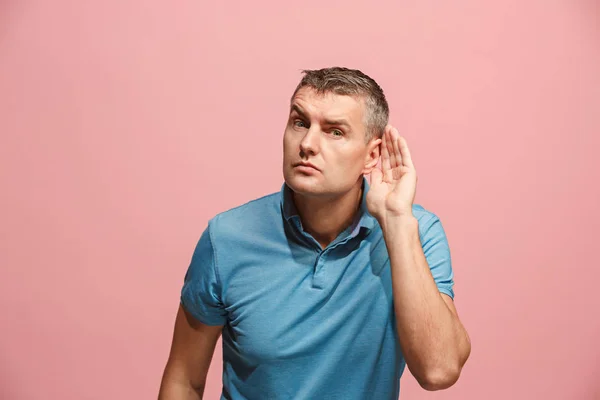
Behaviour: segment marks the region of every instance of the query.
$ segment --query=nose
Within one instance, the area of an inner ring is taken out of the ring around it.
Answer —
[[[319,143],[320,137],[319,132],[317,127],[313,125],[310,129],[307,130],[305,135],[300,143],[300,156],[303,158],[307,158],[314,155],[318,154],[319,150]]]

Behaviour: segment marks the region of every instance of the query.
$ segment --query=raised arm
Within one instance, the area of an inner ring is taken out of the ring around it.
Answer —
[[[417,181],[416,171],[405,139],[400,137],[396,129],[388,125],[381,146],[381,169],[373,169],[371,176],[371,187],[366,198],[370,213],[380,222],[390,259],[395,312],[400,345],[404,354],[407,366],[422,387],[428,390],[440,390],[453,385],[459,377],[462,368],[470,354],[471,346],[468,334],[461,322],[451,297],[452,292],[448,282],[450,274],[449,253],[441,225],[436,218],[431,218],[422,229],[425,234],[425,242],[421,244],[419,223],[412,213]]]

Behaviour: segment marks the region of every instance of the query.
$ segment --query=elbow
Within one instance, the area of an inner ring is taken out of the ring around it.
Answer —
[[[466,342],[461,351],[456,358],[447,359],[445,362],[435,365],[431,365],[427,368],[421,369],[422,373],[419,374],[419,377],[416,377],[419,384],[423,389],[430,391],[435,391],[447,389],[454,385],[458,380],[461,374],[462,369],[470,355],[471,351],[471,343],[467,336]]]
[[[428,391],[437,391],[449,388],[455,384],[458,380],[460,375],[460,368],[456,367],[457,368],[448,368],[444,369],[440,368],[430,370],[418,377],[415,377],[422,388]]]

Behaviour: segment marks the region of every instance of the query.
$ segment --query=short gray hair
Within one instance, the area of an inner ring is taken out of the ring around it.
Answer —
[[[296,88],[292,96],[292,100],[299,90],[304,87],[309,87],[322,94],[329,93],[334,93],[340,95],[356,96],[364,98],[366,109],[366,119],[365,123],[366,127],[365,138],[367,142],[373,138],[381,138],[388,123],[389,115],[389,107],[382,89],[377,82],[359,70],[340,67],[332,67],[316,70],[302,70],[304,76]]]

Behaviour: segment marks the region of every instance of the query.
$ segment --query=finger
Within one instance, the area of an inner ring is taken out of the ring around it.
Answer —
[[[386,163],[385,168],[382,168],[383,176],[383,180],[390,183],[393,179],[394,163],[395,159],[393,156],[393,148],[390,139],[390,134],[392,127],[388,125],[384,134],[385,142],[384,146],[386,154]]]
[[[390,127],[386,127],[382,139],[382,143],[380,144],[381,150],[381,159],[382,171],[385,175],[391,168],[390,153],[389,153],[387,145],[387,136],[388,128]]]
[[[399,167],[403,166],[403,156],[401,152],[400,147],[399,141],[400,137],[396,130],[396,134],[398,134],[394,137],[393,144],[393,152],[397,160],[397,166]]]
[[[403,165],[404,165],[410,168],[414,168],[411,155],[407,143],[406,139],[400,136],[399,140],[399,144],[401,155],[403,161]]]
[[[396,168],[398,165],[398,160],[395,153],[393,145],[393,128],[392,128],[387,131],[387,136],[386,140],[387,150],[389,155],[390,161],[390,165],[391,169]]]

